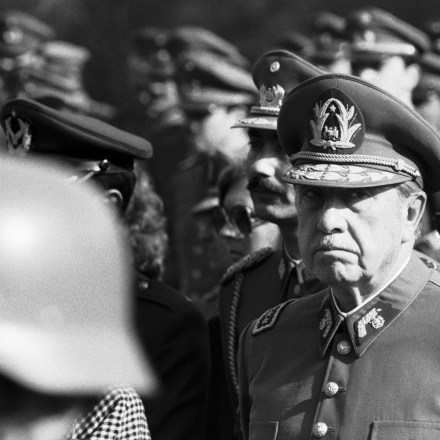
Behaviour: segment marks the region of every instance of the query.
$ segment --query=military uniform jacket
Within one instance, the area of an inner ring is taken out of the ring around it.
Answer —
[[[317,294],[288,302],[271,310],[247,327],[240,342],[239,362],[240,396],[240,407],[245,438],[256,440],[264,438],[298,440],[316,438],[347,440],[400,440],[404,439],[431,440],[440,438],[440,277],[438,272],[429,268],[415,254],[399,277],[369,302],[344,320],[335,307],[328,288]]]
[[[308,275],[302,262],[290,259],[284,250],[273,251],[269,246],[248,255],[230,267],[221,280],[221,287],[219,295],[219,311],[222,335],[224,361],[228,371],[227,378],[233,406],[238,408],[238,382],[236,376],[236,353],[238,349],[239,336],[249,322],[257,318],[265,311],[289,299],[317,292],[323,288],[322,284]]]
[[[209,390],[210,360],[208,327],[200,311],[188,300],[177,291],[159,281],[150,279],[139,275],[137,286],[136,321],[141,343],[153,365],[162,385],[159,393],[152,398],[142,399],[145,407],[145,411],[152,438],[159,440],[167,440],[204,439],[206,426],[205,417]]]

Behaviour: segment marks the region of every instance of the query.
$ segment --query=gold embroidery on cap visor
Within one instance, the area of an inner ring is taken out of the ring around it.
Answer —
[[[342,164],[328,164],[317,163],[313,164],[304,164],[294,165],[284,173],[283,178],[288,183],[308,185],[352,187],[358,187],[379,186],[403,182],[413,179],[409,176],[401,175],[386,171],[354,165]]]

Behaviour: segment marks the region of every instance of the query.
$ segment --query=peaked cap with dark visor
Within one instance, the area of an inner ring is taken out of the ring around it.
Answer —
[[[255,85],[259,91],[259,102],[251,108],[249,116],[236,122],[232,128],[240,127],[262,129],[276,130],[277,126],[277,120],[282,100],[287,93],[302,82],[308,79],[324,74],[325,72],[297,55],[285,50],[278,49],[270,51],[264,54],[258,59],[253,68],[252,73],[253,80]]]
[[[278,135],[280,142],[290,159],[292,166],[285,172],[284,180],[290,183],[297,184],[336,187],[374,187],[413,181],[428,191],[438,191],[440,187],[440,134],[420,116],[400,101],[384,91],[355,77],[338,74],[330,74],[311,79],[299,85],[285,97],[278,119]]]

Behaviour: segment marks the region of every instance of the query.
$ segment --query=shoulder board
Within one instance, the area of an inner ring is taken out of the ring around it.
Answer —
[[[252,253],[247,255],[229,267],[221,278],[220,283],[222,285],[229,283],[233,279],[236,274],[245,272],[251,268],[255,267],[275,252],[271,247],[264,247]]]
[[[270,309],[265,312],[256,320],[253,328],[252,335],[255,336],[261,333],[274,327],[282,311],[286,305],[296,300],[295,298],[291,300],[287,301],[276,306]]]

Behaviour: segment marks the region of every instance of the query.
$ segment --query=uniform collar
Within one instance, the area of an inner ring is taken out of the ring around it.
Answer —
[[[377,295],[345,318],[339,313],[329,289],[327,290],[320,309],[319,324],[321,352],[323,357],[341,323],[345,320],[350,339],[356,355],[360,357],[375,340],[392,325],[409,306],[423,289],[430,278],[431,270],[413,253],[409,262],[398,277]]]

